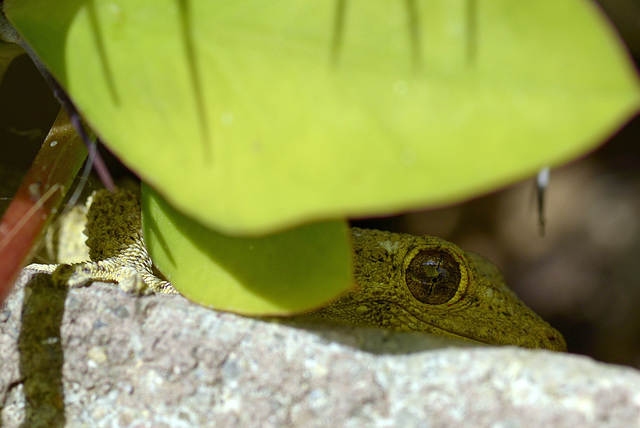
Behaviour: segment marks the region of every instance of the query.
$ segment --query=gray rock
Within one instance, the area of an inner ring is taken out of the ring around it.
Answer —
[[[215,426],[220,427],[322,427],[444,427],[448,426],[499,427],[625,427],[640,426],[640,373],[634,369],[602,364],[580,356],[505,347],[475,347],[432,336],[328,325],[283,324],[216,312],[188,302],[180,296],[163,295],[136,297],[125,294],[110,284],[95,284],[87,288],[65,289],[52,287],[46,276],[24,276],[0,312],[0,425],[4,427],[108,426],[157,427]]]

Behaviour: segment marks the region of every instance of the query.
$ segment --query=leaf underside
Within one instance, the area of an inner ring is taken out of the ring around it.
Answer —
[[[559,165],[593,148],[638,108],[638,79],[615,35],[590,2],[579,0],[522,2],[511,0],[450,0],[369,2],[362,0],[311,1],[111,0],[71,0],[54,4],[47,0],[4,0],[6,14],[69,93],[91,126],[118,156],[176,207],[210,227],[232,234],[263,234],[319,219],[386,214],[414,208],[454,202],[528,176],[544,165]]]

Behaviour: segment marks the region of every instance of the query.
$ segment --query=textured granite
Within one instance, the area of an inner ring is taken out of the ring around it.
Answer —
[[[336,426],[352,427],[444,427],[448,426],[499,427],[627,427],[640,426],[640,373],[634,369],[602,364],[580,356],[507,347],[473,347],[436,337],[330,325],[289,325],[220,313],[197,306],[178,296],[165,295],[138,297],[127,295],[108,283],[77,289],[55,289],[44,275],[24,276],[0,312],[0,426],[85,427],[191,427],[196,426],[237,427]]]

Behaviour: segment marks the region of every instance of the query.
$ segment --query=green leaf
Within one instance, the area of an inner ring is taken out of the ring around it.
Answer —
[[[637,110],[639,97],[638,79],[623,48],[593,4],[585,0],[546,0],[527,2],[512,0],[347,1],[169,0],[4,0],[6,15],[65,87],[89,123],[116,154],[179,209],[210,226],[229,233],[246,234],[264,233],[317,219],[380,214],[457,201],[528,176],[544,165],[558,165],[590,150]]]
[[[203,305],[217,309],[252,315],[281,315],[294,313],[326,303],[337,294],[348,289],[352,283],[350,245],[347,224],[341,221],[318,223],[261,238],[234,238],[212,231],[175,210],[147,185],[142,187],[143,226],[146,245],[158,267],[183,295]]]

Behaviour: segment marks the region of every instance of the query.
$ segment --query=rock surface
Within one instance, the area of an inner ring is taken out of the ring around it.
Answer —
[[[178,296],[164,295],[137,297],[125,294],[109,283],[78,289],[53,288],[45,275],[24,276],[0,312],[0,427],[115,426],[191,427],[195,426],[238,427],[334,426],[339,427],[445,427],[449,426],[500,427],[540,426],[569,427],[640,427],[640,372],[633,369],[602,364],[580,356],[505,347],[473,347],[436,337],[327,325],[288,325],[220,313],[197,306]]]

